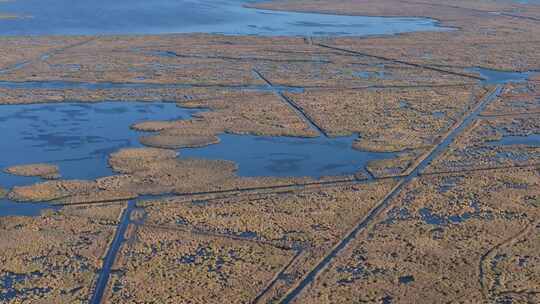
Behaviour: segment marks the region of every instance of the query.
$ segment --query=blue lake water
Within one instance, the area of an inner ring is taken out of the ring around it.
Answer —
[[[2,155],[0,162],[0,168],[22,164],[44,162],[59,164],[63,178],[77,178],[90,179],[113,174],[107,166],[107,156],[123,147],[134,146],[139,146],[138,138],[141,134],[130,129],[129,126],[137,122],[148,120],[188,119],[196,110],[180,108],[170,103],[144,103],[130,102],[124,103],[104,102],[106,103],[88,104],[77,103],[63,104],[7,105],[0,106],[0,125],[2,129],[3,140],[0,144]],[[0,172],[0,184],[6,187],[11,187],[28,178],[9,175]]]
[[[308,176],[318,178],[324,176],[347,174],[352,174],[359,170],[364,171],[368,161],[394,157],[395,153],[378,153],[359,151],[351,148],[356,136],[333,138],[322,137],[312,138],[274,137],[224,134],[219,136],[221,140],[220,144],[194,149],[185,149],[181,151],[181,157],[192,157],[210,159],[221,159],[232,160],[239,164],[238,176],[278,176],[282,177],[291,176]]]
[[[107,163],[107,158],[110,153],[124,147],[139,146],[138,138],[141,134],[132,130],[128,127],[137,121],[153,120],[188,119],[195,110],[179,108],[175,104],[131,102],[121,103],[106,102],[94,104],[82,104],[78,103],[66,104],[0,105],[0,127],[3,137],[0,143],[0,170],[13,165],[44,162],[59,165],[63,178],[74,179],[92,179],[113,174]],[[11,215],[34,215],[47,206],[40,204],[15,203],[0,198],[0,216]],[[38,182],[39,178],[14,176],[0,171],[0,186],[7,188],[19,185],[26,185]]]
[[[483,84],[502,84],[515,82],[519,82],[528,81],[529,77],[539,72],[516,72],[502,71],[483,68],[476,67],[467,69],[468,72],[474,72],[479,74],[484,79]]]
[[[2,131],[0,169],[15,165],[34,163],[51,163],[59,166],[62,177],[68,179],[93,179],[114,174],[108,166],[107,157],[111,153],[126,147],[141,147],[138,138],[143,134],[132,130],[128,126],[138,122],[150,120],[167,120],[188,119],[196,112],[202,110],[177,107],[175,103],[119,102],[105,102],[96,104],[74,103],[19,105],[0,105],[0,127]],[[221,134],[221,143],[202,148],[180,150],[180,157],[186,158],[190,157],[212,159],[222,159],[237,162],[239,176],[308,176],[316,178],[327,175],[351,174],[365,169],[365,165],[371,160],[394,157],[393,153],[375,153],[352,150],[352,144],[357,136],[334,138],[321,137],[315,138],[271,137]],[[18,204],[0,199],[0,215],[35,214],[44,206],[32,204]],[[7,188],[39,182],[38,178],[16,176],[0,172],[0,186]]]
[[[529,135],[523,136],[504,136],[501,140],[490,142],[490,145],[500,146],[513,145],[524,145],[536,147],[540,147],[540,134],[534,134],[534,133]]]
[[[424,18],[395,18],[352,16],[306,13],[282,12],[252,9],[242,6],[247,2],[240,0],[119,0],[112,1],[104,0],[83,1],[63,0],[15,0],[0,3],[0,12],[7,14],[14,14],[22,18],[0,20],[0,35],[87,35],[110,34],[156,34],[179,33],[215,33],[231,35],[298,36],[323,36],[334,35],[357,36],[402,33],[416,31],[436,31],[445,30],[437,25],[436,20]]]

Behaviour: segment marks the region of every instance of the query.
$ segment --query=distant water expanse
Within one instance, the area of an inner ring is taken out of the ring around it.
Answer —
[[[540,0],[513,0],[513,1],[518,3],[521,4],[536,4],[540,5]]]
[[[89,1],[76,0],[15,0],[0,3],[0,13],[21,16],[15,19],[0,19],[0,35],[6,36],[19,35],[70,35],[147,34],[190,33],[216,33],[230,35],[297,36],[327,36],[331,35],[356,36],[391,34],[419,31],[439,31],[447,29],[438,26],[436,20],[425,18],[395,18],[333,15],[327,14],[282,12],[254,9],[243,7],[246,1],[240,0],[96,0]]]

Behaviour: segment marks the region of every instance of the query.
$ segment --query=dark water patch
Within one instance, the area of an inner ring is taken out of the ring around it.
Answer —
[[[45,210],[59,210],[61,207],[51,205],[46,203],[19,203],[6,199],[0,199],[0,217],[9,216],[38,216]]]
[[[518,266],[521,267],[526,267],[528,263],[528,262],[531,257],[527,255],[528,256],[519,256],[518,261]]]
[[[407,276],[402,276],[398,279],[400,284],[407,284],[411,283],[415,281],[414,276],[410,275],[405,275]]]
[[[219,159],[233,161],[238,164],[238,175],[246,177],[263,176],[276,176],[280,177],[295,176],[306,176],[318,178],[323,176],[334,175],[352,174],[358,171],[364,171],[366,164],[370,161],[395,157],[395,153],[382,153],[359,151],[351,148],[356,136],[332,138],[322,136],[314,138],[276,137],[224,134],[220,136],[220,144],[194,149],[185,149],[181,151],[181,156],[187,158]]]
[[[150,51],[146,52],[146,54],[155,56],[166,57],[171,58],[182,57],[182,56],[172,51],[154,50],[155,51]]]
[[[175,220],[175,224],[177,225],[186,226],[190,223],[183,217],[177,217]]]
[[[38,0],[0,2],[0,11],[21,16],[32,16],[28,18],[0,20],[0,35],[90,35],[113,34],[156,34],[179,33],[211,33],[231,35],[294,36],[356,36],[390,34],[419,31],[439,31],[447,29],[438,26],[436,20],[425,18],[396,18],[353,16],[261,10],[242,7],[247,1],[237,0],[179,0],[156,0],[152,1],[136,0],[123,0],[109,1],[103,0],[85,1],[51,0],[45,2]]]
[[[385,74],[386,73],[382,70],[380,71],[375,72],[367,71],[362,71],[354,73],[354,75],[360,78],[365,79],[386,79]]]
[[[427,208],[423,208],[419,210],[420,215],[423,221],[428,224],[435,225],[443,225],[445,222],[443,218],[443,217],[433,214],[431,210]]]
[[[442,216],[432,213],[431,209],[427,208],[423,208],[419,210],[420,215],[422,220],[423,221],[428,224],[440,226],[442,225],[462,223],[463,222],[474,217],[480,217],[480,210],[478,202],[471,202],[470,206],[475,210],[471,212],[465,212],[462,214],[458,215]]]
[[[181,264],[194,264],[199,261],[199,262],[203,260],[208,260],[212,258],[213,254],[212,250],[207,247],[205,247],[199,246],[195,251],[193,254],[188,254],[184,255],[177,259],[177,262]]]
[[[434,111],[433,113],[432,111],[432,116],[434,116],[436,118],[442,118],[446,116],[446,113],[443,111]]]
[[[6,302],[10,302],[15,299],[21,297],[26,297],[30,298],[36,296],[48,293],[52,291],[52,289],[48,287],[40,288],[42,287],[26,287],[18,289],[15,286],[15,284],[23,282],[30,279],[43,277],[41,272],[35,271],[35,272],[19,274],[17,273],[8,272],[0,276],[0,300],[2,303]]]
[[[489,142],[490,145],[495,146],[521,145],[523,145],[535,147],[540,147],[540,134],[533,134],[535,133],[523,136],[503,136],[501,140],[493,141]]]
[[[473,67],[475,68],[470,68],[465,71],[470,72],[478,73],[483,79],[484,77],[483,83],[488,84],[500,84],[522,82],[527,81],[532,74],[536,74],[539,72],[512,72],[489,69],[477,67]]]
[[[402,221],[407,220],[411,218],[411,214],[407,208],[405,207],[393,207],[393,208],[389,210],[387,218],[380,223],[385,224],[391,224],[396,222],[397,221]]]
[[[407,108],[407,109],[411,107],[411,105],[408,101],[402,100],[400,100],[399,103],[399,107],[402,108]]]
[[[237,235],[240,237],[245,238],[256,239],[258,236],[256,232],[250,231],[244,231]]]

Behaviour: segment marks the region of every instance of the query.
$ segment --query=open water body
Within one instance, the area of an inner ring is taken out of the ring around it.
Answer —
[[[148,120],[166,120],[189,119],[198,109],[181,108],[172,103],[122,102],[105,102],[94,104],[76,103],[20,105],[0,105],[0,124],[2,132],[0,168],[31,163],[49,163],[58,165],[63,179],[93,179],[114,174],[108,166],[107,159],[109,154],[126,147],[141,147],[138,139],[143,133],[132,130],[128,127],[135,123]],[[376,153],[353,150],[351,145],[357,136],[330,138],[322,136],[316,138],[270,137],[220,134],[221,143],[202,148],[184,149],[180,152],[180,157],[190,157],[212,159],[222,159],[236,162],[239,167],[238,176],[309,176],[317,178],[326,175],[350,174],[363,169],[370,160],[394,157],[392,153]],[[34,214],[44,206],[32,204],[19,204],[2,200],[0,204],[0,215],[15,214]],[[0,177],[0,185],[6,188],[38,182],[39,178],[15,176],[1,172]]]
[[[10,166],[33,163],[51,163],[59,166],[63,178],[72,179],[92,179],[113,174],[107,163],[107,155],[124,147],[139,146],[138,138],[141,134],[131,130],[129,126],[137,122],[148,120],[188,119],[195,110],[177,108],[176,104],[131,102],[121,103],[106,102],[94,104],[73,103],[67,104],[0,105],[0,128],[2,132],[0,167],[0,171]],[[31,215],[39,213],[47,205],[13,203],[5,199],[0,199],[0,215]],[[0,186],[6,188],[38,182],[38,177],[21,177],[0,172]]]
[[[502,71],[477,67],[467,69],[468,72],[474,72],[479,74],[484,79],[483,84],[498,84],[513,83],[527,81],[531,76],[539,73],[538,71],[520,72]]]
[[[540,147],[540,134],[536,134],[534,133],[529,135],[519,136],[514,135],[512,136],[503,136],[501,140],[490,142],[490,144],[496,146],[519,145],[525,145],[535,147]]]
[[[351,147],[357,136],[330,138],[322,136],[315,138],[276,137],[225,134],[220,136],[221,144],[194,149],[186,149],[181,152],[181,157],[190,157],[210,159],[220,159],[233,160],[239,164],[238,176],[277,176],[281,177],[292,176],[308,176],[318,178],[324,176],[328,176],[344,174],[351,174],[357,171],[365,171],[364,167],[368,161],[395,157],[395,153],[376,153],[356,150]]]
[[[396,18],[351,16],[309,13],[282,12],[252,9],[242,6],[248,2],[241,0],[118,0],[113,1],[105,0],[79,1],[67,0],[15,0],[0,3],[0,12],[4,14],[17,15],[21,18],[0,20],[0,35],[91,35],[114,34],[158,34],[181,33],[214,33],[230,35],[297,36],[327,36],[331,35],[354,36],[390,34],[418,31],[438,31],[447,29],[438,26],[436,20],[425,18]]]

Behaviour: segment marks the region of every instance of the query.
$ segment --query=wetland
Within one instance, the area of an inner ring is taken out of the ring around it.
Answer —
[[[361,0],[239,1],[180,0],[91,2],[18,0],[0,2],[0,217],[0,303],[120,303],[143,302],[266,303],[422,303],[470,301],[480,303],[539,303],[540,227],[540,73],[540,8],[535,1],[446,1]]]
[[[159,120],[168,121],[189,119],[201,110],[180,107],[173,103],[137,102],[103,102],[101,103],[75,103],[16,105],[2,106],[2,115],[0,120],[5,128],[4,134],[7,145],[3,149],[3,159],[1,165],[5,170],[0,173],[0,183],[7,188],[35,183],[37,178],[24,173],[17,174],[17,168],[25,164],[49,164],[56,167],[53,173],[55,178],[92,180],[113,175],[114,173],[108,162],[109,154],[125,148],[140,147],[139,137],[149,133],[132,130],[129,126],[151,120]],[[391,153],[364,152],[352,148],[352,144],[357,136],[330,138],[322,135],[314,138],[286,137],[222,134],[217,142],[206,147],[179,149],[177,153],[181,159],[190,158],[228,160],[236,163],[239,176],[252,176],[308,177],[319,178],[323,176],[356,174],[358,171],[365,172],[368,161],[394,157]],[[17,214],[16,208],[20,205],[22,214],[29,208],[23,205],[9,202],[4,199],[0,206],[2,215]],[[39,172],[39,167],[34,166],[33,171]],[[32,150],[40,152],[28,154]],[[35,205],[36,210],[42,209]],[[41,174],[46,176],[47,172]]]

